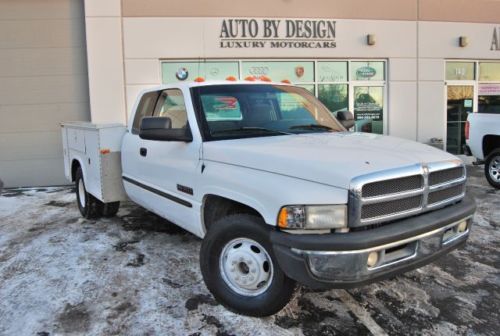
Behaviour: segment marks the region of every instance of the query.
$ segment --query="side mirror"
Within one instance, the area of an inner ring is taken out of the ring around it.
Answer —
[[[355,122],[353,113],[349,111],[338,111],[336,117],[339,122],[348,130],[354,126]]]
[[[191,142],[193,139],[191,131],[188,123],[185,128],[176,129],[172,129],[172,123],[170,118],[166,117],[144,117],[141,121],[140,126],[139,137],[146,140],[169,141],[174,141]]]

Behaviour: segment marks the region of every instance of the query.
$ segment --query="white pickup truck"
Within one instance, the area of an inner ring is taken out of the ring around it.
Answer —
[[[78,123],[62,124],[66,177],[75,182],[79,209],[84,217],[113,216],[118,210],[118,202],[127,198],[202,238],[200,264],[204,281],[217,300],[236,313],[265,317],[278,311],[291,299],[296,282],[315,288],[342,288],[362,285],[419,267],[466,243],[476,205],[465,193],[466,173],[462,161],[445,152],[416,142],[380,135],[350,132],[342,125],[352,126],[352,114],[343,111],[335,118],[308,90],[281,83],[238,81],[182,83],[167,85],[143,92],[139,97],[127,126]]]
[[[466,144],[464,152],[468,155],[472,155],[476,158],[478,163],[485,163],[485,175],[489,183],[495,188],[500,189],[500,113],[470,113],[468,116],[465,130]]]

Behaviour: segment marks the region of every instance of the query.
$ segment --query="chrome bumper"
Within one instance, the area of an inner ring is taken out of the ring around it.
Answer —
[[[404,267],[414,265],[457,247],[467,239],[470,231],[472,216],[468,216],[443,227],[405,239],[361,250],[333,251],[317,251],[303,250],[292,248],[291,251],[299,257],[304,258],[311,274],[320,281],[333,282],[338,284],[345,283],[356,283],[379,277]],[[467,223],[465,229],[459,230],[459,226],[463,222]],[[367,260],[371,254],[371,261]],[[378,261],[373,262],[374,258]]]

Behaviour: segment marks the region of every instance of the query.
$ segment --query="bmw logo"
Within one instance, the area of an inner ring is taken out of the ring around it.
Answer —
[[[187,69],[183,67],[184,68],[179,68],[177,72],[176,73],[176,77],[177,79],[182,81],[187,79],[189,74]]]

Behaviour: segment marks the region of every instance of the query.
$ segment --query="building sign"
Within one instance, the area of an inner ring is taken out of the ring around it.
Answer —
[[[368,66],[364,66],[356,70],[356,77],[359,79],[368,79],[374,77],[376,74],[376,70],[373,68]]]
[[[478,93],[478,95],[483,96],[493,96],[500,95],[500,84],[479,84]]]
[[[500,27],[495,27],[493,30],[493,34],[491,43],[491,47],[490,50],[495,51],[500,51]]]
[[[326,48],[336,48],[336,21],[332,20],[312,20],[290,19],[222,19],[219,37],[219,48],[303,48],[307,49]]]

